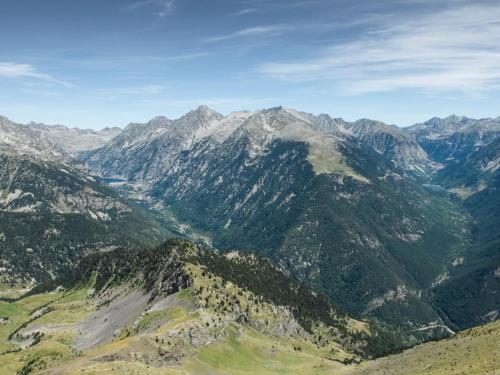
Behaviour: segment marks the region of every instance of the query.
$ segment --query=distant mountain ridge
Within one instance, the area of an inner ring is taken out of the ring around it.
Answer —
[[[62,156],[68,159],[75,156],[79,153],[84,151],[101,147],[110,141],[121,132],[121,129],[116,127],[110,128],[105,128],[99,131],[88,129],[71,128],[61,125],[48,125],[32,122],[25,125],[12,122],[6,117],[0,116],[0,147],[14,149],[18,152],[20,151],[26,154],[44,154],[45,157],[53,156],[57,158]]]
[[[481,146],[486,145],[498,138],[500,133],[500,117],[495,118],[473,119],[461,116],[453,115],[443,119],[434,118],[422,124],[417,124],[403,129],[404,132],[414,137],[422,146],[431,158],[438,162],[445,163],[453,158],[459,161],[464,161],[466,157]]]
[[[176,157],[180,152],[188,149],[198,142],[210,140],[211,143],[219,143],[232,134],[254,130],[251,136],[263,138],[257,142],[266,143],[269,139],[277,137],[312,142],[316,147],[320,138],[340,141],[345,138],[355,137],[360,138],[371,145],[377,152],[382,154],[398,165],[418,171],[422,170],[428,162],[425,153],[413,139],[391,127],[380,122],[368,120],[361,120],[351,123],[325,115],[316,116],[283,107],[279,107],[253,112],[236,112],[224,117],[205,106],[200,107],[175,121],[162,117],[156,118],[145,124],[130,124],[121,135],[100,149],[83,154],[82,160],[92,168],[109,177],[123,177],[132,181],[145,181],[149,185],[170,167],[170,160]],[[264,116],[268,111],[280,113],[301,124],[295,129],[296,135],[289,132],[272,134],[271,125],[267,124],[260,130],[254,126],[259,116]],[[158,152],[160,148],[170,154],[164,155]]]

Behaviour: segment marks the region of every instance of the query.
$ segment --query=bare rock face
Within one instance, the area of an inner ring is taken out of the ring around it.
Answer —
[[[92,169],[107,177],[120,177],[137,183],[149,185],[172,167],[175,158],[183,151],[190,148],[197,141],[198,137],[211,133],[223,119],[223,116],[201,105],[201,107],[174,121],[168,119],[164,117],[157,117],[145,124],[129,124],[119,136],[102,148],[82,155],[80,159]]]

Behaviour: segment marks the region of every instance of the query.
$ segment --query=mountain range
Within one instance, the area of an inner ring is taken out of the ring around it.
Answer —
[[[500,119],[472,119],[453,115],[404,128],[366,119],[350,122],[324,114],[315,115],[283,107],[233,113],[224,116],[203,105],[175,120],[157,116],[145,124],[133,123],[125,127],[95,131],[37,124],[20,125],[0,117],[0,239],[1,277],[3,282],[58,286],[71,267],[84,264],[100,254],[125,254],[132,249],[151,247],[173,236],[191,239],[215,254],[252,254],[269,260],[279,273],[322,295],[346,315],[398,334],[391,349],[407,347],[426,340],[446,337],[459,330],[498,319],[500,302]],[[119,267],[113,267],[111,278],[116,281]],[[279,306],[291,301],[272,301]],[[94,269],[87,270],[88,280]]]
[[[211,245],[220,250],[238,249],[250,251],[266,256],[286,272],[324,292],[351,313],[358,315],[371,314],[398,325],[406,322],[406,328],[414,333],[436,321],[455,329],[466,327],[465,321],[485,321],[496,314],[498,278],[493,276],[497,262],[479,255],[483,237],[496,236],[498,224],[492,223],[484,236],[476,233],[485,227],[477,223],[484,209],[496,212],[487,198],[479,205],[468,204],[479,197],[473,192],[493,189],[488,195],[494,195],[498,185],[494,180],[499,152],[493,147],[500,131],[500,119],[476,120],[453,116],[402,129],[371,120],[349,122],[326,115],[317,116],[282,107],[253,112],[239,112],[223,116],[203,106],[176,120],[156,118],[145,124],[132,124],[104,147],[80,154],[80,159],[87,167],[105,177],[122,179],[160,209],[206,234]],[[479,282],[489,284],[481,298],[490,301],[464,319],[458,319],[451,311],[458,307],[443,302],[441,284],[452,285],[454,277],[468,267],[469,262],[489,265],[486,272],[492,280]],[[475,181],[450,180],[460,170],[460,176],[479,174]],[[489,158],[483,162],[473,160],[483,157]],[[472,164],[464,173],[464,163]],[[481,212],[474,214],[473,207]]]

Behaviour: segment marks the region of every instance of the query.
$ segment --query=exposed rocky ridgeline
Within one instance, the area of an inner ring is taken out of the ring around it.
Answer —
[[[124,132],[103,148],[83,154],[80,158],[93,169],[108,177],[119,177],[151,186],[155,181],[172,168],[172,162],[184,151],[194,150],[201,143],[210,147],[221,143],[230,137],[239,137],[243,133],[247,133],[251,142],[252,153],[259,153],[272,140],[277,139],[294,140],[311,145],[310,159],[322,174],[321,163],[325,161],[330,164],[329,158],[331,155],[336,162],[340,157],[333,144],[348,141],[353,137],[360,138],[367,142],[378,152],[399,166],[419,173],[429,163],[425,154],[414,140],[393,127],[372,120],[362,120],[352,123],[339,119],[333,119],[326,115],[316,116],[286,108],[280,107],[254,112],[234,112],[225,117],[202,105],[199,108],[176,120],[158,117],[145,124],[131,124],[125,128]],[[280,122],[288,126],[276,129],[271,123],[259,124],[270,113],[283,117]],[[315,163],[315,158],[324,159]]]
[[[395,163],[395,164],[408,172],[423,176],[431,171],[434,166],[427,154],[415,140],[408,136],[400,129],[395,126],[390,126],[378,121],[365,119],[350,123],[345,123],[344,128],[351,132],[356,136],[372,147],[376,151]]]
[[[180,153],[191,148],[194,143],[205,134],[210,134],[212,130],[218,129],[218,125],[231,127],[232,123],[240,121],[240,116],[236,115],[223,120],[222,116],[206,107],[201,107],[174,121],[168,119],[164,117],[157,117],[145,124],[129,124],[119,136],[102,148],[82,154],[81,159],[92,169],[107,177],[121,177],[136,183],[150,185],[172,167],[174,161]]]
[[[0,150],[2,153],[6,153],[22,155],[47,159],[50,158],[66,158],[68,155],[60,145],[56,144],[28,126],[16,124],[4,117],[0,117]]]
[[[98,131],[90,129],[71,128],[61,125],[49,125],[38,123],[31,123],[27,125],[31,129],[38,132],[53,143],[61,146],[71,157],[75,157],[82,152],[99,148],[105,145],[121,133],[122,129],[115,127],[107,127]]]
[[[374,325],[353,320],[331,303],[327,297],[288,277],[266,260],[256,256],[237,252],[217,253],[186,241],[172,240],[156,248],[149,250],[117,250],[105,253],[91,255],[82,259],[71,272],[61,279],[55,280],[54,285],[60,284],[69,289],[85,286],[92,287],[100,309],[104,311],[112,311],[117,300],[130,294],[135,295],[136,301],[128,304],[145,304],[137,321],[120,327],[118,332],[99,343],[110,341],[115,338],[149,330],[153,327],[141,326],[139,320],[163,307],[170,307],[176,296],[190,296],[181,306],[198,309],[199,325],[189,329],[189,336],[177,330],[177,335],[189,345],[200,347],[226,339],[232,330],[231,325],[249,326],[267,336],[308,341],[330,353],[330,359],[345,360],[378,355],[400,348],[408,342],[383,342],[387,332]],[[106,330],[95,327],[88,335],[104,335]],[[104,324],[120,323],[121,318],[111,316]],[[81,345],[89,349],[92,345]],[[77,338],[76,343],[84,344]],[[117,311],[118,316],[125,311]]]

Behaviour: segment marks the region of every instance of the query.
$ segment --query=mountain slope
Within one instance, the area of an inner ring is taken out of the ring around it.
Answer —
[[[418,375],[422,374],[437,375],[467,374],[488,375],[497,374],[500,366],[498,355],[500,348],[500,322],[496,322],[461,332],[452,338],[423,344],[399,354],[393,355],[373,361],[366,362],[345,372],[346,374],[367,375],[398,375],[403,373],[407,375]]]
[[[411,126],[402,130],[406,133],[413,136],[420,145],[434,161],[447,165],[450,161],[463,162],[473,152],[478,149],[481,145],[486,145],[500,136],[500,118],[492,119],[473,119],[461,116],[453,115],[443,119],[434,118],[424,123]]]
[[[443,119],[434,118],[424,123],[404,129],[405,132],[414,137],[434,161],[441,165],[430,177],[431,182],[435,188],[447,190],[457,195],[457,201],[471,217],[469,245],[463,255],[456,260],[455,266],[447,271],[443,276],[442,282],[431,291],[431,297],[436,305],[446,317],[449,325],[455,328],[460,329],[495,320],[499,317],[500,291],[500,279],[498,275],[500,267],[500,245],[499,234],[500,222],[498,213],[500,209],[500,175],[498,170],[500,157],[500,118],[492,119],[473,119],[460,116],[451,116]]]
[[[231,127],[233,122],[238,122],[246,114],[236,114],[225,119],[219,114],[206,107],[202,106],[197,109],[174,121],[168,119],[164,117],[157,117],[145,124],[129,124],[121,134],[105,146],[97,150],[85,153],[79,158],[90,167],[105,177],[119,177],[141,184],[150,184],[168,170],[177,156],[184,150],[188,149],[199,138],[219,127]]]
[[[403,179],[405,172],[382,154],[352,135],[340,131],[332,132],[333,125],[326,134],[311,118],[295,111],[279,107],[252,114],[229,136],[217,143],[207,137],[182,153],[149,193],[154,200],[161,202],[181,220],[211,234],[214,246],[218,248],[251,250],[267,256],[289,273],[325,292],[351,313],[375,315],[395,324],[411,322],[406,328],[421,336],[414,326],[426,325],[431,321],[441,321],[439,316],[422,296],[421,289],[427,289],[464,249],[464,229],[466,218],[444,194],[436,194],[418,187],[410,180]]]
[[[323,296],[286,277],[267,262],[254,256],[233,253],[225,254],[206,252],[193,244],[175,240],[151,250],[131,251],[114,251],[85,257],[63,282],[68,290],[32,295],[11,303],[0,302],[0,311],[6,322],[0,329],[1,371],[29,371],[56,374],[83,370],[121,372],[136,370],[151,373],[187,370],[190,374],[212,369],[215,374],[242,367],[236,361],[249,361],[242,368],[252,364],[265,371],[268,363],[275,363],[278,367],[266,370],[273,374],[288,369],[295,372],[312,371],[324,361],[325,370],[345,367],[341,364],[369,355],[371,337],[378,333],[369,331],[366,323],[355,321],[339,311]]]
[[[104,187],[93,178],[67,164],[10,155],[0,155],[0,256],[2,264],[1,281],[40,281],[54,276],[62,272],[81,255],[87,251],[105,250],[120,245],[152,245],[165,239],[170,234],[142,208],[128,202],[109,189]]]
[[[500,172],[499,168],[500,152],[500,137],[490,143],[482,146],[468,156],[463,163],[451,163],[436,175],[435,181],[450,189],[459,193],[463,199],[463,204],[473,218],[471,244],[469,249],[464,255],[461,266],[456,268],[456,272],[450,274],[449,279],[435,291],[435,299],[455,325],[462,328],[498,319],[500,315],[500,214]]]
[[[267,262],[255,256],[235,253],[220,254],[203,250],[197,246],[183,241],[171,241],[155,249],[139,251],[116,251],[85,257],[62,283],[69,289],[59,288],[48,293],[35,293],[11,302],[0,301],[0,374],[20,373],[49,374],[101,373],[108,374],[140,373],[157,374],[196,374],[208,372],[212,374],[305,374],[428,373],[470,373],[493,374],[498,365],[495,355],[499,342],[498,323],[461,333],[451,339],[425,344],[401,353],[372,361],[370,353],[385,348],[394,337],[382,336],[376,325],[353,320],[343,314],[323,296],[286,277]]]
[[[363,119],[352,123],[346,122],[342,122],[342,128],[360,139],[386,158],[402,169],[413,174],[422,175],[426,173],[431,167],[430,161],[426,153],[415,140],[408,136],[395,126],[390,126],[378,121]]]
[[[4,117],[0,116],[0,151],[3,153],[22,155],[47,159],[50,158],[67,158],[67,153],[62,147],[49,139],[45,137],[41,136],[40,132],[35,131],[27,126],[16,124]]]
[[[108,127],[98,131],[87,129],[71,128],[61,125],[48,125],[36,123],[31,123],[26,125],[33,130],[39,132],[44,137],[48,139],[53,143],[60,145],[67,153],[73,157],[82,152],[99,148],[103,146],[120,134],[122,130],[116,127],[110,128]]]
[[[172,235],[144,209],[129,202],[101,184],[100,180],[75,167],[71,160],[71,146],[59,143],[58,137],[47,135],[55,130],[61,138],[71,130],[65,128],[45,127],[41,125],[19,125],[0,117],[0,283],[12,282],[31,283],[38,282],[57,276],[87,251],[101,251],[121,245],[154,245]],[[81,138],[73,138],[74,142],[83,142],[80,146],[86,146]]]

